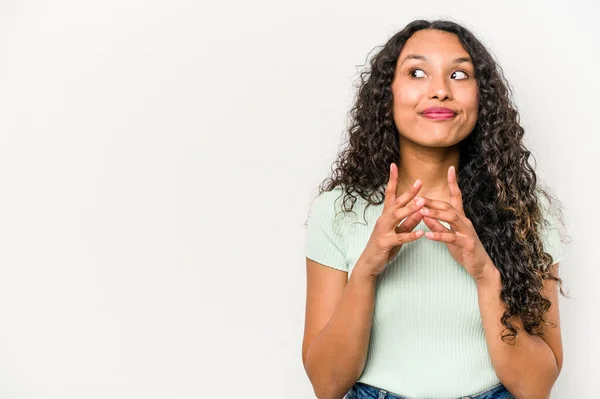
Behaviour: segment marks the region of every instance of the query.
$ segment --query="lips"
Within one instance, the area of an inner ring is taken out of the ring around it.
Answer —
[[[442,107],[432,107],[423,111],[422,114],[424,116],[431,119],[441,119],[441,120],[453,118],[456,114],[456,112],[448,108]]]
[[[428,113],[422,115],[426,117],[426,118],[438,120],[444,120],[453,118],[456,115],[453,113]]]
[[[423,114],[436,113],[454,114],[457,113],[453,110],[449,108],[443,107],[431,107],[426,109],[422,112]]]

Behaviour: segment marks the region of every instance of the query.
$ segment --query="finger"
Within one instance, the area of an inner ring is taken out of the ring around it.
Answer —
[[[453,206],[460,212],[464,215],[463,203],[462,198],[462,194],[458,185],[456,175],[456,171],[454,166],[451,166],[448,171],[448,183],[450,194],[450,201]]]
[[[455,210],[448,211],[446,210],[430,209],[426,207],[422,207],[420,210],[421,214],[430,218],[447,222],[456,231],[468,231],[467,226],[465,225],[463,216]]]
[[[408,232],[413,230],[421,221],[423,219],[423,215],[418,212],[415,212],[409,216],[399,225],[398,225],[396,229],[396,233]]]
[[[438,232],[453,232],[452,230],[447,228],[443,225],[437,220],[429,217],[423,217],[423,220],[425,224],[431,231]]]
[[[386,187],[385,194],[385,204],[390,207],[394,204],[396,200],[397,180],[397,168],[395,163],[390,163],[390,174],[388,182]]]
[[[406,232],[388,236],[384,240],[386,245],[391,247],[407,243],[416,240],[424,235],[424,230],[415,230],[417,231]]]
[[[424,207],[431,209],[450,211],[456,210],[453,205],[446,201],[431,199],[431,198],[416,196],[418,198],[422,198],[424,201]]]
[[[395,205],[399,207],[403,207],[407,205],[418,193],[422,187],[422,183],[420,179],[417,179],[410,188],[399,196],[396,200]]]
[[[423,199],[418,199],[420,200],[410,202],[407,206],[401,208],[389,210],[392,212],[390,220],[393,224],[388,227],[396,227],[402,220],[411,215],[419,211],[419,209],[423,206],[424,202]]]
[[[426,232],[425,235],[428,238],[432,240],[451,244],[460,245],[460,241],[464,238],[454,233],[436,232]]]

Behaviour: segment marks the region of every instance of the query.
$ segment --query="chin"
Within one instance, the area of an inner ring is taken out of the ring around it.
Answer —
[[[431,143],[424,143],[423,145],[424,147],[435,148],[446,148],[451,147],[457,144],[456,142],[433,142]]]
[[[415,140],[409,139],[411,138],[406,138],[407,140],[412,142],[422,147],[433,148],[446,148],[454,146],[460,143],[462,139],[459,140],[455,137],[452,138],[448,137],[440,137],[438,138],[432,138],[429,140],[424,140],[422,138]]]
[[[427,132],[415,137],[407,136],[401,136],[401,138],[412,142],[419,145],[426,147],[450,147],[456,145],[465,139],[470,134],[456,134],[455,132],[439,131],[432,132]]]

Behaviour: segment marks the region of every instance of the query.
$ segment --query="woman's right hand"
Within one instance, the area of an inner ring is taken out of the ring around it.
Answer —
[[[418,210],[423,206],[424,200],[411,201],[421,189],[422,183],[419,179],[406,191],[397,197],[396,194],[397,188],[398,172],[396,164],[392,163],[390,167],[390,176],[385,192],[384,208],[381,215],[377,220],[371,235],[364,250],[357,263],[357,267],[361,267],[361,273],[365,273],[370,277],[376,277],[384,270],[389,261],[397,255],[403,244],[420,238],[423,234],[422,230],[412,231],[424,217]],[[400,221],[406,218],[400,225]]]

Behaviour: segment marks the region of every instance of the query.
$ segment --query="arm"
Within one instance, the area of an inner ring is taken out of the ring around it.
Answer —
[[[500,274],[493,264],[489,264],[484,278],[476,280],[479,305],[488,348],[494,369],[504,386],[518,399],[549,399],[552,387],[557,379],[562,365],[562,349],[559,328],[554,329],[548,328],[545,324],[542,330],[545,334],[544,338],[528,334],[524,329],[521,319],[517,317],[510,319],[517,329],[518,333],[513,345],[507,344],[501,340],[501,333],[505,328],[500,319],[506,308],[504,302],[500,300],[501,284]],[[555,281],[544,282],[544,291],[553,303],[548,315],[548,320],[558,325],[558,306]]]
[[[303,363],[316,395],[320,399],[341,399],[345,395],[360,376],[365,366],[372,323],[377,279],[360,272],[361,266],[357,264],[349,279],[346,272],[337,271],[307,259],[307,268],[308,272],[306,321],[303,348]],[[344,287],[337,284],[343,278]]]

